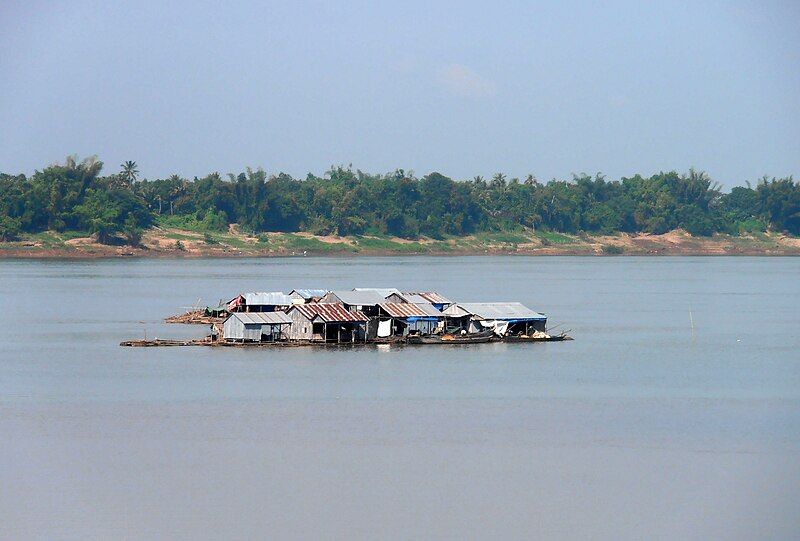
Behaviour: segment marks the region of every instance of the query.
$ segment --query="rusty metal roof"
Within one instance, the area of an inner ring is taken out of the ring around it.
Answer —
[[[320,317],[323,321],[330,322],[367,322],[368,318],[363,313],[356,311],[352,312],[348,311],[340,304],[329,303],[321,304],[312,303],[312,304],[295,305],[288,310],[299,310],[307,319],[312,320],[316,317]]]
[[[433,304],[451,304],[454,302],[436,292],[430,291],[428,292],[406,292],[402,293],[402,296],[407,299],[407,302],[417,303],[420,298],[422,301]],[[411,300],[409,297],[418,297],[418,299]]]
[[[423,308],[425,305],[421,305],[406,303],[383,303],[379,305],[390,317],[402,318],[409,317],[443,317],[442,313],[437,311],[432,305],[426,305],[430,307],[430,311]]]

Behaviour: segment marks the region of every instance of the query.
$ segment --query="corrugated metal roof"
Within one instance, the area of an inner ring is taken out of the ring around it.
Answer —
[[[250,292],[248,293],[243,293],[242,296],[245,300],[246,304],[250,306],[257,305],[263,305],[286,306],[290,305],[294,302],[291,297],[281,292]]]
[[[354,287],[352,291],[373,291],[385,299],[387,297],[393,293],[400,293],[399,289],[392,287]]]
[[[457,307],[469,314],[488,320],[510,320],[514,319],[547,320],[545,315],[532,310],[518,302],[495,302],[493,303],[458,303]],[[459,316],[455,310],[451,315]],[[449,312],[449,309],[444,312]]]
[[[348,311],[340,304],[329,303],[321,304],[310,304],[296,305],[288,311],[299,310],[307,319],[312,320],[318,316],[324,321],[329,322],[367,322],[368,318],[363,313],[356,311],[352,312]]]
[[[327,289],[294,289],[288,294],[290,295],[296,293],[305,299],[308,299],[316,297],[321,297],[325,295],[328,291]]]
[[[443,314],[437,310],[432,305],[404,303],[383,303],[379,306],[392,317],[400,318],[409,317],[443,317]],[[426,305],[429,309],[425,309]]]
[[[470,315],[471,314],[457,304],[454,304],[444,309],[442,313],[450,317],[456,317],[458,318]]]
[[[401,293],[400,296],[404,302],[413,304],[417,304],[430,303],[420,295],[415,293]]]
[[[331,293],[341,300],[341,302],[348,305],[367,306],[373,306],[385,302],[385,298],[373,290],[359,291],[353,291],[345,290],[343,291],[331,291]]]
[[[280,311],[273,312],[238,312],[234,313],[229,317],[234,317],[246,324],[269,324],[273,325],[278,324],[291,324],[292,322],[291,318],[284,312]]]
[[[423,311],[427,313],[428,316],[443,317],[444,314],[433,305],[429,303],[415,303],[415,305]]]
[[[395,288],[353,288],[353,291],[371,291],[376,293],[381,296],[385,299],[389,296],[393,294],[400,294],[399,290]]]
[[[407,302],[417,303],[422,302],[434,304],[452,304],[453,301],[450,300],[436,292],[428,291],[430,292],[407,292],[400,294],[405,298]],[[416,300],[411,300],[410,298],[414,298]]]

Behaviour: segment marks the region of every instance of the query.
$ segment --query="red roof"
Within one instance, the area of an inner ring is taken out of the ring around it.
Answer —
[[[358,311],[349,312],[340,304],[331,304],[312,304],[294,305],[290,310],[299,310],[307,319],[312,320],[318,316],[324,321],[329,322],[367,322],[368,318],[362,313]]]
[[[405,317],[428,317],[432,314],[428,313],[415,304],[405,303],[383,303],[379,305],[390,317],[404,318]]]

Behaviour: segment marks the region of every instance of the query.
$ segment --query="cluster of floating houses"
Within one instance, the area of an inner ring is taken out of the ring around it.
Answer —
[[[204,316],[213,319],[210,342],[240,344],[289,343],[303,344],[394,343],[441,344],[498,341],[547,341],[569,339],[564,333],[553,337],[546,333],[547,319],[545,315],[534,311],[518,302],[467,303],[455,302],[436,292],[405,292],[392,288],[355,288],[351,290],[297,289],[288,292],[260,292],[242,293],[226,303],[205,310]]]

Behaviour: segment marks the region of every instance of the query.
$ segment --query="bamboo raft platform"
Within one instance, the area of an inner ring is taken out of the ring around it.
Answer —
[[[214,317],[205,315],[204,310],[192,310],[185,313],[171,316],[164,319],[165,323],[180,324],[210,324],[223,323],[225,319],[224,317]]]
[[[531,343],[554,342],[573,340],[573,338],[565,335],[558,335],[543,339],[522,339],[518,337],[502,338],[498,337],[490,339],[484,336],[474,340],[462,339],[448,339],[433,341],[422,341],[411,339],[394,339],[347,342],[299,341],[251,342],[236,342],[221,340],[212,340],[208,337],[200,339],[181,340],[169,339],[146,339],[122,341],[119,345],[123,347],[184,347],[195,346],[218,347],[251,348],[275,348],[316,346],[317,347],[344,347],[389,345],[396,346],[415,346],[436,344],[441,345],[459,345],[510,342],[516,343],[525,342]]]

